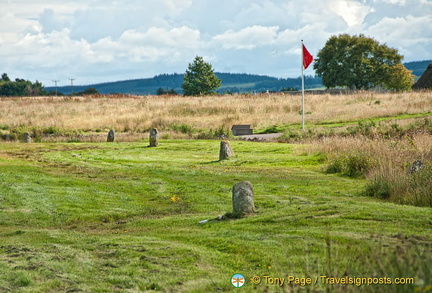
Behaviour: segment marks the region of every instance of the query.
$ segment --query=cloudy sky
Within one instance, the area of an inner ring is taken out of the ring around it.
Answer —
[[[432,0],[73,0],[0,0],[0,73],[6,72],[12,80],[18,77],[33,81],[38,80],[48,87],[53,85],[52,80],[60,80],[59,85],[70,84],[69,78],[75,78],[74,84],[89,84],[110,81],[150,77],[164,73],[183,73],[196,55],[203,56],[217,71],[224,72],[261,74],[279,77],[296,77],[300,76],[300,43],[302,38],[312,55],[316,55],[330,36],[342,33],[358,34],[362,33],[399,50],[405,57],[404,61],[432,60]],[[313,69],[308,69],[305,74],[314,74]]]

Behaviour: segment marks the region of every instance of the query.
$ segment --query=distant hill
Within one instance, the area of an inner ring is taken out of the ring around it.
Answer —
[[[409,70],[410,70],[414,71],[412,72],[416,77],[417,80],[424,72],[427,68],[430,63],[432,63],[432,60],[426,60],[424,61],[420,61],[410,62],[404,63],[405,67]]]
[[[151,78],[121,81],[87,85],[74,85],[73,92],[80,92],[90,88],[94,88],[100,93],[104,94],[117,93],[142,95],[149,94],[155,94],[160,87],[165,90],[169,90],[173,89],[179,93],[182,92],[181,87],[183,80],[183,74],[162,74]],[[301,89],[301,78],[287,78],[285,79],[259,75],[226,73],[215,73],[222,81],[222,86],[216,91],[220,93],[251,92],[255,91],[259,92],[270,91],[279,91],[283,88],[290,88]],[[306,76],[305,88],[313,88],[322,87],[321,80],[319,77]],[[71,93],[71,86],[58,87],[58,91],[66,95]],[[46,87],[46,91],[55,91],[55,87]]]
[[[87,85],[74,85],[74,92],[81,92],[89,88],[95,88],[99,93],[104,94],[116,93],[142,95],[155,94],[159,88],[166,90],[174,89],[178,93],[182,92],[181,88],[184,74],[163,74],[150,78],[138,79]],[[283,88],[291,88],[301,90],[301,78],[279,78],[262,75],[257,75],[241,73],[215,73],[222,81],[222,86],[216,91],[219,93],[243,93],[252,92],[279,91]],[[410,62],[404,64],[407,69],[412,70],[417,79],[423,74],[431,60],[424,61]],[[306,76],[305,89],[312,89],[322,87],[322,83],[320,78],[311,76]],[[58,87],[58,91],[66,95],[71,94],[71,86]],[[56,87],[46,87],[46,91],[54,91]]]

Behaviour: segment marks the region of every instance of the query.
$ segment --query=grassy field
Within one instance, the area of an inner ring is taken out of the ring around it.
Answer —
[[[15,138],[21,133],[28,131],[39,141],[80,141],[95,142],[106,141],[106,134],[112,127],[118,134],[118,141],[139,141],[150,128],[155,127],[164,132],[165,138],[209,137],[216,133],[228,132],[233,124],[251,124],[256,133],[271,130],[279,131],[294,130],[301,128],[301,95],[246,95],[199,97],[168,96],[120,97],[111,96],[89,97],[46,97],[0,98],[0,136],[11,134]],[[335,95],[325,94],[317,95],[307,94],[306,99],[306,123],[308,128],[321,128],[325,129],[342,127],[363,120],[402,119],[406,121],[432,115],[432,92],[428,92],[398,93],[383,93],[363,92],[346,95]]]
[[[206,97],[145,97],[1,98],[0,106],[0,292],[432,292],[432,134],[432,92],[398,93],[378,93],[367,92],[348,95],[307,95],[307,132],[300,131],[300,96],[254,95]],[[219,141],[193,138],[214,138],[227,133],[234,123],[249,123],[259,132],[282,131],[281,143],[261,143],[230,140],[236,156],[219,162]],[[248,180],[254,185],[257,214],[239,219],[215,220],[232,211],[231,186],[243,180]],[[148,148],[148,129],[156,126],[161,132],[160,146]],[[235,289],[229,281],[236,272],[246,276],[246,286]],[[408,169],[414,160],[421,160],[424,165],[419,173],[409,174]],[[116,143],[106,143],[106,133],[111,128],[116,129]],[[33,144],[19,142],[26,130],[32,134]]]
[[[313,292],[427,292],[432,290],[431,250],[432,208],[398,205],[359,195],[367,181],[323,173],[324,159],[322,154],[309,151],[309,146],[285,144],[231,141],[236,157],[218,162],[219,142],[211,140],[161,140],[158,148],[147,148],[147,142],[117,143],[36,143],[32,144],[0,143],[0,292]],[[251,180],[255,190],[256,215],[240,219],[216,220],[202,224],[198,222],[232,211],[231,187],[241,180]],[[374,281],[394,281],[398,278],[414,278],[414,284],[394,285],[342,285],[321,277],[387,278]],[[242,289],[234,288],[229,281],[235,273],[242,273],[248,280]],[[313,284],[303,286],[287,281],[288,276],[313,279]],[[278,286],[271,278],[285,278],[284,286]],[[254,275],[261,278],[259,285],[249,281]]]

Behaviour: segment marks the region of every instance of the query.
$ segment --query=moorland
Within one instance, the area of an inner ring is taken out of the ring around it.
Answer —
[[[301,131],[301,98],[295,95],[233,95],[201,97],[155,96],[20,97],[0,99],[0,292],[225,292],[229,291],[260,292],[427,292],[431,290],[432,170],[432,92],[392,93],[359,92],[341,95],[306,95],[306,131]],[[254,185],[256,214],[232,219],[231,187],[243,179]],[[250,123],[256,133],[283,132],[276,142],[246,142],[230,135],[231,124]],[[222,137],[229,140],[236,156],[224,161],[218,161],[219,141]],[[312,278],[314,284],[285,283],[282,287],[268,279],[289,277]],[[148,148],[148,130],[153,127],[160,129],[159,147]],[[229,280],[236,272],[246,276],[246,285],[241,289],[234,288]],[[365,278],[379,284],[343,284],[340,280],[345,277],[354,280]],[[115,143],[106,143],[106,136],[109,129],[116,129]],[[410,173],[410,165],[417,160],[422,161],[422,168]],[[32,143],[21,143],[23,132],[31,133]]]

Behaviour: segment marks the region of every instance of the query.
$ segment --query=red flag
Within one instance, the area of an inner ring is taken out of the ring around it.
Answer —
[[[309,52],[303,44],[303,63],[304,69],[307,69],[310,64],[311,64],[314,59],[312,55]]]

